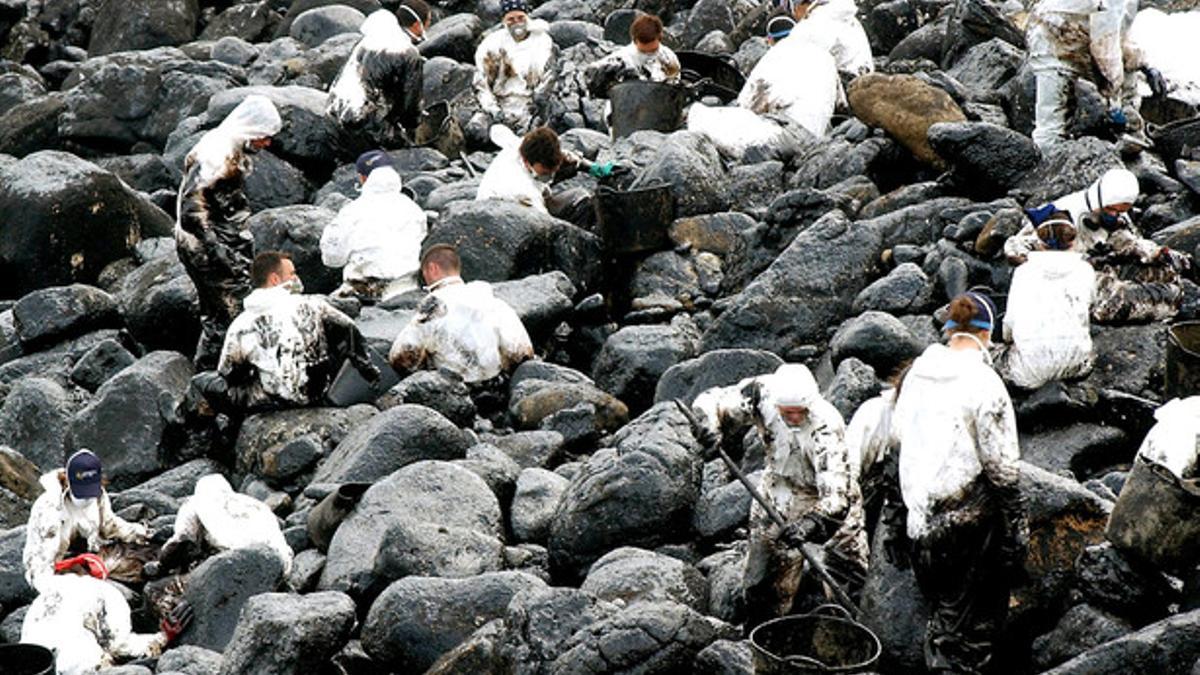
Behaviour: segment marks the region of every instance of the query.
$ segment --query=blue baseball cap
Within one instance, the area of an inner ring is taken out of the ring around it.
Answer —
[[[359,175],[366,177],[376,168],[383,167],[394,167],[394,162],[388,153],[382,150],[372,150],[364,153],[359,156],[356,161],[356,170]]]
[[[78,499],[96,498],[101,495],[102,466],[100,458],[88,449],[82,449],[73,454],[68,460],[66,468],[69,488],[72,495]]]

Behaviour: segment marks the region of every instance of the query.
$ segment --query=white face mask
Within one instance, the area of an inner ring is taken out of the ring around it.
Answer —
[[[302,280],[298,278],[293,278],[282,283],[279,285],[290,293],[299,295],[304,293],[304,288]]]
[[[521,41],[527,37],[529,33],[528,27],[525,22],[521,22],[508,25],[507,29],[513,39],[517,41]]]
[[[94,499],[92,498],[78,498],[72,493],[69,490],[68,493],[70,500],[75,506],[80,508],[84,507]]]

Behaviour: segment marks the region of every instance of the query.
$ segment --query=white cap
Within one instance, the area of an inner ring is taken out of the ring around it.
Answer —
[[[1140,194],[1140,187],[1136,176],[1126,169],[1110,169],[1098,179],[1087,189],[1085,197],[1088,210],[1093,211],[1117,204],[1128,203],[1132,204]]]
[[[817,384],[809,369],[805,366],[800,364],[784,364],[777,369],[770,379],[769,392],[774,405],[792,407],[796,406],[810,408],[820,396]]]

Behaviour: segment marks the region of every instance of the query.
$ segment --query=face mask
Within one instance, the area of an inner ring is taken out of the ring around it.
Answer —
[[[297,278],[293,278],[282,283],[279,285],[290,293],[299,295],[304,293],[304,287],[301,279]]]
[[[521,41],[527,37],[529,33],[528,28],[526,23],[522,22],[508,25],[507,29],[513,39],[517,41]]]
[[[404,29],[405,34],[409,37],[411,42],[415,46],[419,45],[425,41],[426,37],[422,34],[419,35],[412,32],[407,29]]]
[[[1109,231],[1119,228],[1121,222],[1120,215],[1113,215],[1101,210],[1099,217],[1100,226]]]
[[[90,499],[81,499],[74,496],[74,494],[69,492],[69,497],[72,504],[76,506],[81,508],[87,505]]]

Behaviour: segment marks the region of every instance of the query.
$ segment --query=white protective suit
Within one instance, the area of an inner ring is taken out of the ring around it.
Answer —
[[[344,127],[358,127],[370,123],[377,125],[377,145],[395,142],[397,127],[414,127],[419,119],[424,62],[417,49],[392,12],[382,8],[369,15],[359,29],[363,36],[353,49],[345,65],[330,88],[327,112]]]
[[[1197,461],[1200,456],[1200,395],[1183,399],[1173,399],[1156,410],[1155,414],[1156,424],[1147,435],[1138,452],[1143,459],[1163,465],[1181,479],[1196,477]]]
[[[169,643],[165,633],[139,634],[133,632],[130,607],[121,592],[112,583],[87,576],[68,574],[54,577],[40,589],[40,593],[29,607],[22,624],[21,642],[40,645],[56,652],[56,672],[60,675],[80,675],[115,665],[116,660],[157,657]]]
[[[1168,97],[1193,105],[1200,106],[1200,59],[1196,58],[1196,36],[1200,34],[1200,11],[1179,12],[1167,14],[1153,7],[1139,11],[1130,30],[1130,40],[1140,48],[1143,63],[1158,70],[1171,88]]]
[[[554,44],[548,32],[549,24],[541,19],[528,19],[528,36],[518,43],[502,25],[488,34],[479,45],[475,53],[476,71],[473,80],[473,86],[481,109],[496,121],[501,121],[522,132],[528,130],[532,123],[535,95],[539,95],[554,83],[549,70],[555,51]]]
[[[332,328],[348,332],[356,330],[351,319],[318,296],[293,294],[281,285],[270,288],[254,290],[244,301],[244,310],[229,328],[217,370],[223,376],[236,382],[240,373],[251,367],[253,379],[246,404],[250,406],[281,400],[301,406],[312,403],[309,394],[309,367],[331,356],[327,332]]]
[[[1126,77],[1127,70],[1133,74],[1142,63],[1138,49],[1129,39],[1129,32],[1137,12],[1138,0],[1038,0],[1029,16],[1026,31],[1030,66],[1037,78],[1034,142],[1040,149],[1066,139],[1066,115],[1069,97],[1075,78],[1093,79],[1094,73],[1100,75],[1096,85],[1111,107],[1119,107],[1126,99],[1135,99],[1136,80]]]
[[[32,588],[41,593],[46,592],[48,582],[56,578],[54,564],[64,557],[74,538],[86,539],[88,552],[98,553],[106,540],[116,540],[132,543],[143,543],[148,535],[147,528],[141,524],[128,522],[114,514],[107,491],[103,491],[98,498],[75,502],[65,485],[65,474],[57,470],[42,475],[39,481],[45,491],[34,501],[26,529],[26,538],[22,556],[26,580]]]
[[[675,52],[665,45],[661,45],[655,52],[648,54],[641,53],[634,42],[630,42],[587,66],[586,73],[618,66],[628,71],[637,73],[640,78],[651,81],[677,83],[680,79],[681,67]]]
[[[402,369],[413,370],[421,368],[446,369],[459,375],[468,384],[491,379],[533,356],[533,347],[529,336],[519,317],[511,306],[494,295],[491,285],[480,280],[465,284],[460,277],[452,276],[441,280],[430,287],[431,293],[418,306],[417,314],[399,334],[392,345],[389,357],[392,364]]]
[[[521,139],[508,128],[502,125],[494,125],[490,131],[491,140],[502,148],[485,172],[477,189],[476,200],[481,201],[491,199],[514,202],[547,213],[546,200],[548,185],[537,180],[531,170],[527,166],[519,151]]]
[[[997,361],[997,370],[1014,385],[1027,389],[1035,389],[1048,382],[1084,376],[1091,371],[1094,356],[1090,331],[1090,310],[1095,284],[1095,271],[1080,255],[1067,251],[1030,252],[1027,262],[1016,269],[1012,279],[1003,327],[1004,340],[1011,343]]]
[[[285,574],[289,573],[293,559],[293,551],[286,541],[275,516],[263,502],[250,496],[234,492],[226,479],[217,473],[202,477],[197,481],[193,495],[184,500],[176,516],[173,535],[164,546],[185,541],[202,542],[219,551],[237,550],[259,546],[268,548],[277,554],[282,562]]]
[[[363,184],[360,195],[352,202],[342,207],[334,220],[323,231],[320,242],[322,261],[327,267],[343,267],[343,278],[346,284],[381,282],[384,287],[379,301],[417,287],[416,276],[420,263],[420,246],[427,233],[427,216],[421,208],[401,192],[402,183],[399,175],[391,166],[373,169]]]
[[[825,135],[829,129],[831,116],[837,103],[843,96],[835,60],[824,47],[795,39],[790,35],[770,49],[759,61],[749,75],[737,99],[738,106],[760,114],[778,113],[789,117],[818,137]]]
[[[825,48],[834,59],[838,71],[856,76],[875,70],[868,37],[857,15],[857,7],[854,0],[830,0],[816,2],[805,17],[797,23],[784,41],[796,39]]]
[[[887,388],[877,396],[862,403],[854,413],[846,428],[846,443],[855,480],[859,481],[870,473],[872,468],[885,458],[892,441],[891,422],[895,401],[895,389]]]
[[[986,475],[990,485],[1014,490],[1019,478],[1019,452],[1015,416],[1011,400],[1000,378],[986,362],[984,353],[972,350],[952,350],[941,343],[929,347],[915,360],[904,381],[892,417],[894,439],[900,443],[899,474],[902,497],[908,511],[906,528],[909,538],[914,540],[928,533],[931,517],[940,510],[939,503],[952,504],[966,493],[981,475]]]

